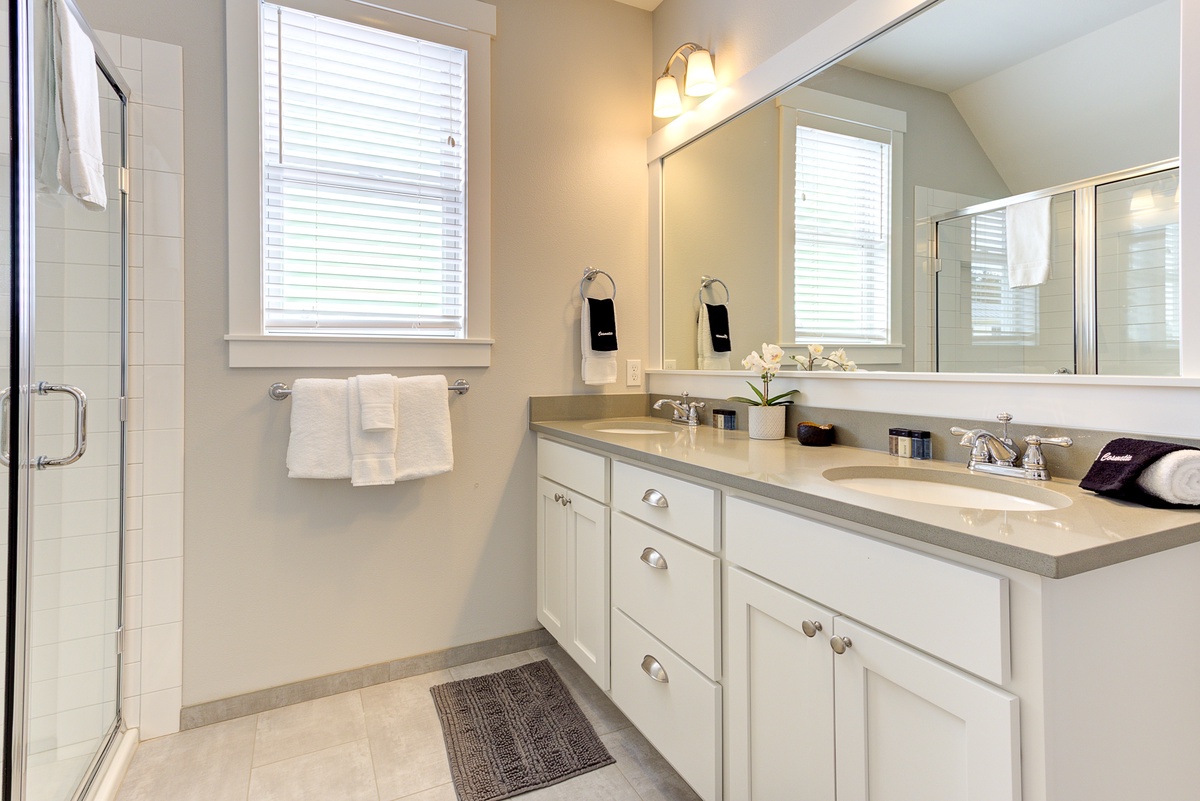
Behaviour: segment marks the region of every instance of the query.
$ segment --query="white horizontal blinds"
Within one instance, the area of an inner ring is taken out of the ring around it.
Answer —
[[[978,343],[1037,345],[1039,293],[1036,287],[1014,289],[1009,284],[1005,219],[1005,211],[1001,209],[976,215],[970,218],[970,322],[972,340]]]
[[[464,333],[465,180],[465,50],[271,5],[263,4],[263,201],[264,325],[267,333],[316,333],[417,337],[462,337]]]
[[[796,129],[796,192],[795,196],[794,313],[796,342],[817,341],[884,343],[889,342],[889,266],[891,215],[891,143],[800,125]]]

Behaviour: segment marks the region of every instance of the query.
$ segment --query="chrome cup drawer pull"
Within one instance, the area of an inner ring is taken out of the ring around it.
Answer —
[[[667,508],[668,504],[667,500],[661,492],[655,489],[647,489],[642,498],[643,502],[649,505],[660,508]]]
[[[668,566],[667,562],[663,556],[653,548],[646,547],[639,558],[647,565],[652,568],[662,570],[666,570]]]
[[[646,655],[641,664],[641,668],[652,680],[662,683],[668,683],[669,679],[666,672],[656,659],[650,655]]]

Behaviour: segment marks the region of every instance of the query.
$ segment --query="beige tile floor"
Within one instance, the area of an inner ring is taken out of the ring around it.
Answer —
[[[617,763],[519,797],[531,801],[698,801],[697,797],[602,692],[559,647],[553,645],[365,688],[183,732],[140,744],[121,789],[117,801],[402,801],[456,801],[439,723],[429,690],[433,685],[501,670],[545,658],[551,661]]]

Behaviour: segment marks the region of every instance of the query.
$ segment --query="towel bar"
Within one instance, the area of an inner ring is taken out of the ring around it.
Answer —
[[[293,391],[288,385],[281,382],[276,382],[270,386],[268,393],[269,397],[275,400],[281,401],[290,397]],[[452,384],[448,385],[447,390],[461,395],[466,394],[470,388],[469,382],[464,379],[458,379]]]

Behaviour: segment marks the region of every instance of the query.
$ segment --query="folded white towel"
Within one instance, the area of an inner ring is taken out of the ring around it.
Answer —
[[[351,477],[351,455],[348,418],[348,382],[343,379],[298,379],[293,386],[291,398],[290,435],[286,462],[290,478],[345,479]]]
[[[730,370],[730,354],[726,352],[720,353],[713,350],[708,308],[707,304],[701,302],[698,316],[697,337],[698,369],[703,370]]]
[[[1168,502],[1176,504],[1200,505],[1200,451],[1188,449],[1176,451],[1166,454],[1144,469],[1137,479],[1137,483],[1143,490]]]
[[[425,478],[451,471],[453,467],[452,439],[448,401],[448,389],[445,377],[440,375],[397,378],[397,413],[395,467],[395,481]]]
[[[582,356],[581,375],[584,383],[588,385],[598,385],[615,383],[617,379],[617,366],[616,351],[596,351],[591,348],[591,331],[589,305],[586,301],[582,304],[581,319],[581,346]]]
[[[348,433],[352,457],[350,479],[353,487],[395,484],[396,475],[397,428],[393,427],[371,432],[364,425],[362,394],[362,378],[354,377],[347,380]],[[389,394],[389,408],[394,411],[397,400],[397,382],[393,377],[389,376],[386,388]]]
[[[107,200],[104,173],[96,57],[93,44],[63,0],[53,0],[59,44],[56,62],[57,115],[56,120],[59,147],[57,173],[58,182],[67,193],[77,198],[90,210],[104,210]]]
[[[395,428],[395,408],[396,402],[395,377],[389,374],[357,375],[357,382],[361,420],[361,430],[365,432],[379,432],[391,430]]]
[[[1050,278],[1051,266],[1052,229],[1051,198],[1045,197],[1012,205],[1006,208],[1006,242],[1010,286],[1014,288],[1036,286],[1044,283]]]

